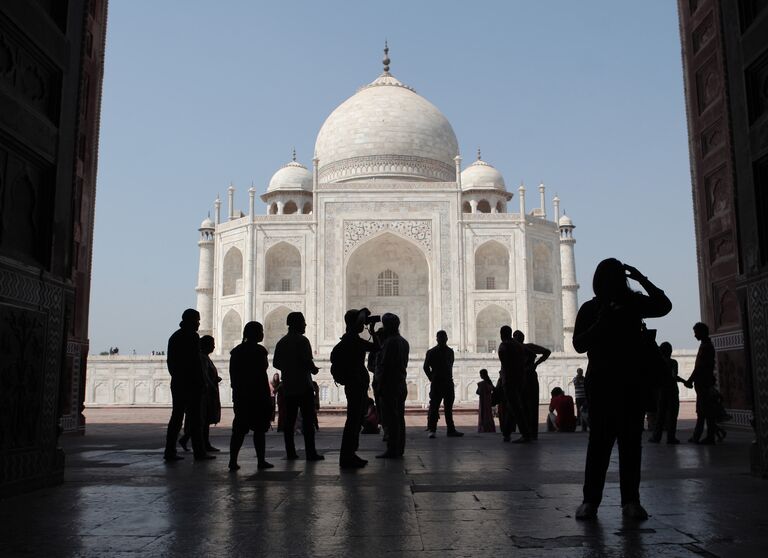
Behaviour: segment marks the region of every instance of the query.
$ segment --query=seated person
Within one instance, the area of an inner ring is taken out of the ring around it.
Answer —
[[[574,409],[574,402],[572,397],[565,394],[561,387],[555,387],[551,392],[552,397],[549,407],[549,413],[547,419],[547,431],[574,432],[576,427],[576,419]]]

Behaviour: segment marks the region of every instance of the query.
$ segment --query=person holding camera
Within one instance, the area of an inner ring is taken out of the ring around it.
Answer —
[[[590,416],[590,432],[586,458],[583,502],[576,511],[576,520],[595,520],[602,498],[606,475],[614,443],[619,442],[619,472],[622,512],[624,517],[633,520],[645,520],[649,516],[640,502],[640,492],[642,435],[646,401],[645,395],[650,373],[646,366],[645,352],[647,347],[642,331],[643,319],[664,316],[672,310],[672,304],[667,296],[637,269],[611,257],[599,263],[593,277],[594,298],[584,303],[578,311],[573,336],[573,346],[578,353],[587,353],[588,361],[585,383]],[[629,287],[628,279],[636,281],[648,294],[634,291]]]
[[[366,465],[368,461],[356,455],[359,444],[359,437],[368,399],[367,392],[371,381],[365,363],[366,353],[377,350],[378,346],[374,332],[374,326],[379,320],[379,316],[372,316],[367,307],[360,310],[352,309],[346,312],[344,316],[346,331],[331,353],[331,372],[336,382],[343,385],[347,402],[346,419],[342,437],[339,464],[341,468],[360,468]],[[367,326],[372,340],[368,341],[359,336]]]
[[[314,411],[314,394],[311,376],[317,374],[319,369],[314,363],[311,344],[304,334],[306,330],[306,322],[302,312],[290,312],[287,317],[288,333],[277,342],[272,365],[281,372],[286,411],[284,429],[284,441],[288,460],[298,459],[294,441],[294,429],[299,409],[301,409],[303,434],[307,461],[316,461],[325,459],[315,449],[315,433],[313,421]]]
[[[452,410],[455,397],[455,389],[452,374],[452,369],[454,362],[454,352],[447,344],[448,336],[445,331],[441,330],[436,333],[437,345],[428,350],[426,354],[423,369],[431,383],[429,396],[430,396],[428,419],[429,438],[435,438],[439,413],[439,405],[443,402],[448,437],[460,437],[464,434],[456,430],[453,419]]]
[[[387,428],[387,450],[376,458],[399,458],[404,454],[405,440],[405,402],[407,395],[407,385],[406,380],[409,355],[409,343],[400,334],[399,330],[400,320],[395,314],[385,313],[382,317],[382,321],[385,339],[380,352],[376,367],[376,375],[383,411],[383,419]]]

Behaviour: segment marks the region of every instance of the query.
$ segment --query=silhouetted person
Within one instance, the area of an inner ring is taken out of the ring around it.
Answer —
[[[253,430],[253,443],[258,457],[258,469],[266,469],[274,467],[265,460],[265,433],[270,427],[272,412],[271,398],[268,374],[268,352],[260,343],[264,337],[263,326],[259,322],[251,321],[246,324],[243,330],[243,341],[230,352],[230,364],[229,368],[231,381],[234,416],[230,446],[229,471],[239,470],[237,459],[245,437],[249,431]]]
[[[201,424],[203,435],[203,442],[207,452],[220,452],[218,448],[213,447],[210,442],[210,425],[219,423],[221,419],[221,406],[219,388],[219,384],[222,380],[219,376],[216,368],[209,355],[215,350],[215,339],[209,335],[200,337],[200,356],[204,379],[204,388],[201,406],[200,405]],[[184,433],[179,440],[179,445],[188,452],[187,444],[190,438],[189,417],[185,414]]]
[[[313,420],[314,410],[314,396],[311,376],[319,371],[313,360],[311,344],[304,334],[306,330],[306,323],[302,312],[290,312],[287,317],[288,333],[277,342],[272,365],[281,371],[282,385],[286,407],[285,422],[283,428],[285,446],[288,459],[298,459],[294,442],[294,431],[299,409],[301,409],[303,435],[305,443],[306,461],[315,461],[325,459],[316,450]]]
[[[709,329],[706,324],[699,322],[693,326],[694,336],[700,343],[693,371],[685,384],[689,389],[694,387],[696,394],[696,409],[697,419],[692,437],[689,442],[700,444],[714,444],[718,427],[716,422],[717,418],[712,411],[713,407],[711,403],[715,381],[714,369],[715,365],[715,350],[709,335]],[[706,422],[707,435],[702,441],[701,437]]]
[[[271,395],[272,413],[271,422],[275,422],[276,418],[278,418],[277,405],[277,393],[280,383],[280,378],[279,373],[274,373],[270,383]],[[278,426],[278,432],[280,429],[278,424]]]
[[[590,430],[586,461],[583,503],[576,512],[576,519],[594,519],[602,499],[605,478],[614,443],[618,440],[619,454],[619,470],[622,512],[625,517],[636,520],[647,520],[647,513],[640,503],[641,441],[646,400],[645,396],[649,373],[646,369],[645,348],[641,331],[643,318],[665,316],[673,306],[665,294],[635,268],[610,257],[598,264],[593,279],[594,298],[584,303],[578,311],[572,344],[578,353],[587,353],[586,391],[590,416]],[[636,280],[648,294],[631,291],[627,279]]]
[[[367,317],[371,313],[366,309],[351,309],[344,314],[346,331],[332,351],[331,359],[334,367],[340,367],[344,380],[344,390],[347,402],[346,419],[342,437],[339,463],[341,468],[360,468],[366,465],[368,461],[356,455],[363,418],[368,400],[367,393],[370,383],[370,377],[366,365],[366,353],[377,349],[372,322],[367,326],[373,342],[361,338],[359,334],[364,331]]]
[[[495,423],[493,415],[493,402],[492,402],[494,386],[489,377],[487,369],[481,369],[480,372],[481,381],[477,383],[477,388],[476,393],[479,397],[478,422],[478,427],[477,432],[484,433],[496,432]]]
[[[376,374],[380,392],[381,402],[384,412],[383,416],[387,427],[387,450],[376,458],[399,458],[404,454],[405,440],[405,403],[407,395],[407,386],[406,381],[409,352],[409,344],[400,334],[399,330],[400,320],[395,314],[387,313],[382,316],[382,323],[385,333],[379,361],[377,365]]]
[[[188,309],[183,312],[179,328],[169,339],[167,353],[167,364],[171,377],[172,413],[168,424],[164,457],[167,462],[183,459],[176,452],[176,445],[185,414],[188,416],[190,433],[195,459],[200,460],[216,458],[206,453],[202,435],[201,416],[201,406],[204,389],[204,379],[200,353],[200,341],[197,332],[200,321],[200,315],[195,309]]]
[[[379,426],[380,422],[377,409],[373,398],[367,397],[366,411],[362,423],[362,434],[379,434]]]
[[[371,384],[372,389],[379,422],[381,424],[383,432],[383,441],[386,442],[388,438],[388,428],[384,416],[384,411],[381,400],[381,393],[379,383],[380,373],[377,373],[377,369],[380,369],[381,357],[381,348],[385,339],[386,332],[383,327],[375,331],[373,335],[378,346],[379,347],[369,353],[367,361],[367,369],[373,376]]]
[[[500,333],[501,342],[498,349],[498,355],[501,365],[501,376],[505,399],[505,413],[509,413],[513,416],[521,435],[514,443],[527,443],[533,439],[528,422],[530,415],[526,410],[523,400],[523,389],[525,378],[526,351],[522,344],[513,339],[511,326],[501,326]],[[508,417],[502,429],[504,441],[510,441],[511,423]]]
[[[576,375],[571,382],[574,386],[577,422],[581,427],[582,431],[586,431],[588,426],[586,421],[582,414],[582,410],[586,403],[585,379],[583,373],[583,369],[579,367],[576,371]]]
[[[664,342],[659,345],[659,350],[663,359],[667,366],[660,388],[657,404],[656,424],[652,435],[649,439],[650,442],[656,443],[660,442],[664,429],[667,433],[666,444],[679,444],[680,442],[676,437],[676,429],[679,410],[679,390],[677,384],[684,381],[678,374],[678,362],[672,358],[672,345],[668,342]]]
[[[423,365],[423,369],[431,383],[429,397],[428,425],[429,437],[434,439],[439,418],[439,409],[442,401],[444,408],[444,412],[447,428],[447,437],[460,437],[464,434],[457,431],[454,424],[452,411],[455,398],[455,391],[452,374],[452,370],[454,362],[454,351],[447,345],[448,337],[447,333],[442,330],[437,332],[436,337],[437,345],[427,351]]]
[[[551,354],[549,349],[533,343],[525,343],[525,337],[522,331],[516,330],[513,334],[513,338],[524,346],[525,350],[525,373],[523,383],[523,403],[528,416],[527,424],[529,426],[531,438],[538,439],[539,410],[539,381],[536,369],[538,365],[548,359]]]
[[[565,394],[561,387],[555,387],[551,392],[551,398],[549,406],[549,411],[547,419],[547,430],[561,432],[574,432],[576,428],[576,419],[574,411],[574,402],[572,397]]]
[[[319,431],[319,421],[320,399],[320,390],[319,386],[317,382],[313,380],[312,382],[313,392],[314,411],[313,418],[313,425],[316,431]]]

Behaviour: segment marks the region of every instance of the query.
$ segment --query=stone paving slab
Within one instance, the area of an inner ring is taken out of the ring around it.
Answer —
[[[362,436],[360,454],[371,461],[366,469],[344,472],[337,467],[341,428],[323,425],[316,440],[325,462],[285,461],[281,433],[267,434],[268,454],[276,469],[258,472],[253,448],[246,444],[241,453],[241,470],[233,474],[226,470],[227,451],[211,462],[184,461],[168,465],[162,461],[163,424],[118,424],[112,410],[109,423],[99,424],[92,416],[87,437],[62,439],[68,456],[65,484],[0,501],[0,556],[88,557],[187,556],[349,556],[462,557],[466,556],[575,557],[629,556],[686,557],[768,556],[768,483],[747,474],[750,433],[731,431],[724,445],[710,446],[645,444],[642,498],[652,517],[643,523],[625,522],[620,513],[616,454],[611,462],[603,505],[597,522],[577,522],[572,515],[580,502],[586,434],[541,434],[538,443],[523,446],[503,443],[500,435],[468,433],[461,439],[428,439],[421,426],[409,427],[405,459],[381,462],[373,457],[383,449],[380,436]],[[228,446],[228,431],[221,427],[214,430],[213,444],[223,449]]]

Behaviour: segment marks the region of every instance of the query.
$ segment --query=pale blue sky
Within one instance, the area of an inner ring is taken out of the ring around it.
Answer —
[[[695,347],[690,326],[700,318],[679,35],[674,1],[617,2],[613,0],[460,2],[456,1],[318,2],[279,2],[175,0],[126,0],[110,2],[101,128],[90,331],[92,353],[117,345],[124,352],[163,349],[184,308],[194,306],[198,259],[197,228],[217,197],[234,181],[237,206],[245,210],[252,181],[261,194],[275,170],[288,161],[294,145],[300,161],[309,167],[318,128],[335,107],[380,73],[383,38],[389,39],[393,74],[435,104],[453,124],[466,164],[480,145],[485,159],[499,169],[514,192],[522,179],[529,188],[529,209],[537,201],[536,184],[545,181],[549,200],[556,192],[574,222],[580,303],[591,297],[591,275],[598,261],[612,255],[637,266],[670,295],[675,306],[669,317],[651,323],[678,348]]]

